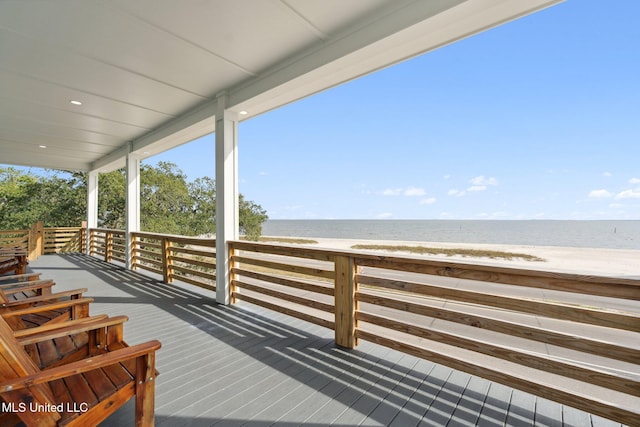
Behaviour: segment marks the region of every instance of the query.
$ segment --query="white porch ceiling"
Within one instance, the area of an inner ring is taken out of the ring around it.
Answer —
[[[0,11],[0,163],[70,170],[108,170],[124,165],[123,157],[129,150],[145,158],[214,131],[217,94],[227,92],[231,111],[248,111],[243,120],[559,2],[560,0],[153,0],[1,0]],[[71,105],[70,100],[81,100],[82,106]]]

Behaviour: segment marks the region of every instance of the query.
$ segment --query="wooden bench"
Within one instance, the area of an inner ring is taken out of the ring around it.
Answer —
[[[0,415],[0,424],[7,425],[21,422],[28,426],[80,426],[97,425],[132,398],[136,396],[135,426],[150,426],[154,425],[155,363],[155,352],[162,346],[157,340],[130,347],[123,341],[123,324],[127,317],[121,316],[117,318],[74,321],[61,327],[48,326],[22,331],[15,334],[4,320],[0,318],[0,397],[3,403],[4,414]],[[61,356],[65,343],[73,342],[78,337],[86,337],[86,344],[75,343],[72,350]],[[30,345],[38,345],[43,350],[36,355],[28,353],[24,347]]]

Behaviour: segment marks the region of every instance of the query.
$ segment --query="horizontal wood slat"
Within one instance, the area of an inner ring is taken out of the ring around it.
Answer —
[[[590,338],[522,324],[451,309],[446,307],[421,304],[415,302],[410,305],[404,300],[388,296],[382,298],[378,295],[370,294],[364,290],[357,293],[358,301],[418,314],[474,327],[495,332],[566,348],[578,351],[610,358],[631,363],[637,363],[640,350],[621,346],[615,343]]]
[[[276,284],[326,295],[334,296],[334,288],[326,285],[315,284],[299,280],[294,280],[290,278],[264,273],[261,273],[241,268],[233,268],[231,273],[238,275]]]
[[[421,274],[506,284],[513,286],[520,286],[618,298],[640,300],[640,281],[631,279],[581,275],[501,267],[455,263],[422,259],[413,259],[409,260],[398,257],[376,256],[364,256],[358,255],[355,260],[360,266],[364,266],[399,271],[421,273]]]
[[[210,273],[188,268],[175,265],[170,266],[174,271],[178,271],[183,273],[186,274],[200,277],[212,280],[215,280],[215,274]]]
[[[638,420],[638,413],[632,408],[612,405],[602,398],[598,398],[584,393],[580,390],[556,385],[551,385],[533,378],[528,378],[509,373],[501,369],[479,364],[470,359],[462,359],[445,353],[422,347],[418,345],[393,339],[359,328],[356,332],[356,337],[369,341],[447,366],[454,369],[474,375],[530,393],[563,403],[568,405],[606,418],[611,419],[633,426]]]
[[[181,276],[177,275],[173,277],[177,280],[179,280],[204,289],[216,291],[215,279],[215,275],[213,279],[213,283],[208,283],[191,278],[185,276]]]
[[[402,322],[383,316],[360,312],[355,315],[357,319],[411,335],[449,345],[469,350],[555,374],[575,379],[633,395],[640,396],[639,378],[627,378],[621,375],[614,375],[609,371],[601,369],[596,366],[588,368],[583,367],[578,364],[541,354],[489,343],[451,333],[406,322]]]
[[[169,260],[173,262],[178,262],[193,266],[198,266],[207,268],[211,269],[215,269],[215,265],[212,261],[196,260],[190,258],[175,256],[169,256]]]
[[[548,301],[543,301],[527,298],[510,297],[506,296],[418,283],[387,279],[378,277],[357,275],[358,284],[405,291],[445,299],[483,305],[528,313],[555,318],[631,331],[640,332],[640,315],[633,313],[625,313],[609,310],[599,309]]]
[[[235,292],[233,296],[234,298],[267,308],[271,310],[285,314],[303,320],[331,329],[334,329],[334,323],[325,319],[302,312],[271,303],[261,299],[250,296],[249,295]]]
[[[327,312],[333,313],[334,309],[334,305],[320,302],[319,301],[282,292],[272,289],[252,284],[238,280],[234,280],[233,283],[236,287],[245,289],[273,297],[282,300],[313,308]]]

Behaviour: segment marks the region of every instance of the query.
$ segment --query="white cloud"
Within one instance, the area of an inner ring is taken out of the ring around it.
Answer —
[[[611,177],[612,175],[612,173],[608,172],[604,172],[603,171],[602,176],[607,177]]]
[[[597,198],[595,199],[602,198],[608,198],[612,196],[612,194],[608,191],[604,189],[599,189],[597,190],[593,190],[589,193],[588,197],[592,199]]]
[[[467,191],[472,192],[484,191],[488,188],[484,185],[475,185],[468,188]]]
[[[615,197],[616,200],[623,199],[636,198],[640,198],[640,190],[626,190],[617,194]]]
[[[640,184],[640,178],[634,178],[636,177],[632,178],[629,181],[630,184]]]
[[[471,179],[469,182],[474,186],[479,186],[477,187],[484,186],[494,186],[498,185],[498,182],[496,178],[492,177],[487,178],[483,175],[481,175]]]
[[[386,189],[381,193],[385,196],[397,196],[402,195],[410,197],[417,196],[422,196],[426,195],[426,191],[424,189],[415,187],[407,187],[406,189],[402,188]]]
[[[447,174],[443,176],[443,179],[447,180],[450,179],[451,175],[449,174]]]
[[[420,202],[421,205],[428,204],[433,204],[438,200],[434,197],[429,198],[423,199]]]
[[[382,192],[383,195],[388,196],[396,196],[402,194],[403,190],[404,189],[399,188],[397,189],[387,189]]]
[[[406,196],[422,196],[426,195],[426,194],[425,190],[421,188],[410,187],[405,190],[403,194]]]
[[[379,219],[385,219],[393,217],[393,214],[388,212],[383,212],[385,213],[381,213],[376,216]]]
[[[269,174],[266,172],[262,171],[257,174],[260,176],[266,176]]]
[[[487,190],[488,186],[498,186],[498,180],[492,176],[488,178],[482,175],[481,175],[468,180],[472,185],[465,190],[451,189],[446,193],[450,196],[454,196],[459,197],[465,196],[469,192],[479,192]]]
[[[482,175],[475,177],[468,181],[472,184],[466,191],[471,192],[478,192],[487,190],[488,186],[497,186],[498,182],[496,178],[492,177],[488,178]]]

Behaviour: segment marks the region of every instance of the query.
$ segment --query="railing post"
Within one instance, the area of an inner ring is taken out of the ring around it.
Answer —
[[[79,245],[79,249],[81,253],[88,254],[87,243],[87,221],[82,221],[81,226],[79,233],[79,238],[80,240]]]
[[[352,256],[344,255],[340,255],[335,258],[334,264],[335,266],[335,287],[334,291],[335,303],[335,340],[337,345],[346,348],[353,348],[357,346],[358,341],[355,335],[357,326],[356,313],[358,306],[356,299],[357,285],[356,277],[357,271],[357,266]]]
[[[87,251],[88,249],[88,255],[92,256],[95,252],[94,247],[95,249],[96,241],[96,233],[94,229],[88,229],[89,241]]]
[[[173,283],[173,272],[171,255],[172,255],[171,245],[171,241],[166,237],[162,239],[162,261],[163,281],[166,283]]]
[[[33,260],[37,259],[38,255],[36,251],[37,241],[37,223],[33,223],[29,231],[28,240],[28,259]]]
[[[137,270],[138,261],[137,248],[138,248],[139,236],[131,232],[130,237],[130,244],[129,242],[130,248],[130,270]],[[125,246],[126,244],[126,233],[125,231]]]
[[[236,275],[233,270],[233,269],[237,267],[237,263],[234,259],[236,254],[236,250],[231,243],[228,243],[228,252],[229,260],[228,258],[229,274],[229,285],[230,301],[229,299],[230,304],[235,304],[237,301],[235,294],[237,290],[235,285]],[[218,272],[216,264],[216,275]]]
[[[109,262],[112,260],[113,250],[113,233],[110,231],[106,231],[105,234],[105,262]]]
[[[29,259],[34,260],[38,258],[39,256],[44,254],[44,246],[43,242],[44,234],[44,229],[42,221],[39,221],[32,225],[29,238],[30,242]]]

